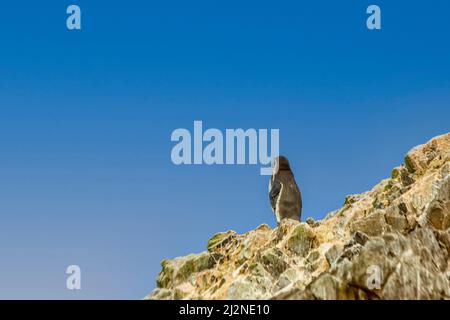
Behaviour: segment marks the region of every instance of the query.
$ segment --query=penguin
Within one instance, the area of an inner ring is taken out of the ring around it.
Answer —
[[[269,195],[270,203],[278,224],[285,219],[290,219],[300,221],[301,219],[302,203],[301,192],[296,182],[288,160],[285,156],[279,156],[274,159],[272,167],[272,175],[269,184]]]

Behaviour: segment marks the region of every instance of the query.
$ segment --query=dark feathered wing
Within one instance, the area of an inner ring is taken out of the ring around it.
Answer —
[[[272,177],[270,181],[269,188],[269,198],[273,212],[274,211],[275,213],[277,200],[281,190],[281,183],[276,179],[275,179]]]

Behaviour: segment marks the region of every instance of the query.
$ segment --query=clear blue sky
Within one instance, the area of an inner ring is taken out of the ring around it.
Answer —
[[[443,1],[157,1],[131,0],[123,2],[74,0],[70,1],[3,1],[0,8],[0,298],[113,298],[140,299],[152,290],[162,259],[203,251],[210,235],[230,229],[245,232],[263,223],[275,226],[267,195],[268,177],[259,176],[256,166],[174,166],[170,158],[172,129],[192,127],[194,120],[202,120],[206,128],[280,128],[281,152],[290,158],[304,198],[304,217],[322,218],[330,211],[341,206],[347,194],[363,192],[390,174],[390,169],[401,163],[404,155],[410,148],[450,129],[450,2]],[[66,9],[73,2],[82,9],[82,30],[69,32],[65,27]],[[75,263],[82,268],[82,291],[67,291],[65,268]],[[382,11],[382,31],[369,31],[365,25],[367,5],[379,4]]]

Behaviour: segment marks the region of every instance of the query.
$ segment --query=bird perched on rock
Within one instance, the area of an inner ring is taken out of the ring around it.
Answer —
[[[293,174],[291,170],[289,162],[287,158],[283,156],[279,156],[274,159],[273,164],[273,173],[269,183],[269,197],[272,209],[276,216],[278,224],[284,219],[290,219],[300,221],[301,217],[302,204],[301,193],[297,185]]]

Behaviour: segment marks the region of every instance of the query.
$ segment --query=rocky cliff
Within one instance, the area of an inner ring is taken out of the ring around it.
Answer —
[[[406,155],[404,164],[392,170],[391,177],[382,181],[370,191],[360,194],[347,196],[343,207],[329,214],[321,221],[308,220],[303,223],[285,221],[275,229],[263,225],[245,234],[238,234],[233,231],[216,234],[208,242],[207,251],[162,262],[162,270],[157,279],[157,287],[146,299],[450,299],[450,132],[413,149]]]

